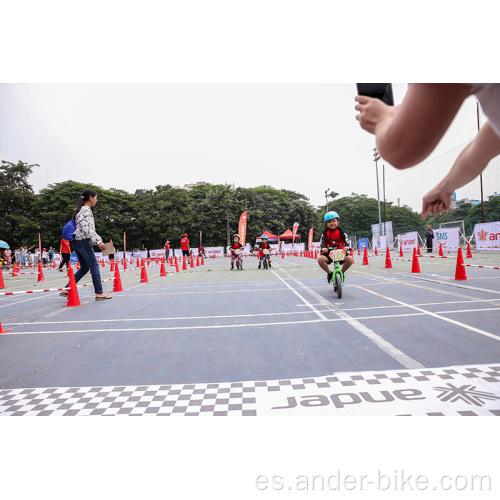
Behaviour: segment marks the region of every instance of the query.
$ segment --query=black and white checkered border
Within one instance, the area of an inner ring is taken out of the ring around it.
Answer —
[[[257,416],[257,399],[259,391],[274,392],[318,388],[367,387],[390,383],[398,384],[410,381],[451,380],[464,377],[472,380],[477,379],[493,383],[500,382],[500,365],[485,366],[439,368],[403,371],[399,370],[363,372],[346,372],[335,375],[310,378],[264,381],[198,384],[140,386],[41,388],[11,389],[0,390],[0,416],[83,416],[91,415],[114,416],[126,415],[187,416]],[[457,415],[478,415],[473,411],[457,411]],[[491,414],[500,416],[500,409],[489,410]],[[431,416],[444,415],[439,412],[426,413]]]
[[[268,391],[279,391],[291,388],[296,390],[310,388],[334,388],[354,386],[358,387],[363,385],[370,386],[384,384],[391,382],[395,384],[404,383],[408,381],[453,380],[457,377],[465,377],[471,379],[480,379],[489,382],[500,382],[500,365],[480,367],[458,367],[425,369],[400,371],[400,370],[364,372],[346,372],[335,375],[311,378],[256,382],[256,386],[266,387]]]
[[[113,416],[125,415],[190,416],[251,416],[256,415],[255,400],[255,389],[253,383],[228,383],[226,384],[200,384],[144,386],[96,387],[68,388],[41,388],[6,390],[0,390],[0,415],[22,416],[27,415],[45,416],[49,415],[72,416],[94,415]]]

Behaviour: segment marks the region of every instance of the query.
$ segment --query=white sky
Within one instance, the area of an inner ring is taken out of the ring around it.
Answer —
[[[0,92],[2,134],[0,141],[0,153],[3,159],[40,164],[30,179],[36,191],[52,183],[70,180],[93,183],[106,188],[114,187],[133,192],[138,188],[152,188],[161,184],[182,185],[199,181],[253,187],[264,184],[304,193],[314,205],[324,204],[324,191],[329,188],[345,196],[354,192],[376,197],[376,177],[373,157],[374,137],[361,130],[355,118],[355,84],[3,84]],[[459,145],[473,137],[477,131],[475,99],[467,101],[435,155]],[[395,101],[400,101],[406,90],[406,84],[394,84]],[[386,179],[401,172],[387,167]],[[434,186],[434,179],[429,179],[427,190]]]
[[[162,184],[181,185],[201,181],[251,187],[264,184],[301,192],[315,205],[323,204],[327,187],[343,196],[355,193],[377,197],[373,156],[374,138],[360,129],[355,117],[355,84],[334,82],[377,81],[499,81],[488,56],[472,44],[495,41],[496,26],[484,2],[460,17],[456,12],[448,34],[439,18],[449,19],[449,5],[424,0],[411,13],[411,23],[402,23],[397,1],[387,0],[382,8],[373,10],[374,3],[361,0],[352,5],[321,1],[307,3],[255,0],[250,8],[228,1],[178,3],[149,1],[139,10],[134,2],[88,2],[84,10],[58,0],[50,0],[42,6],[38,1],[4,5],[3,40],[11,42],[3,55],[0,91],[0,159],[40,163],[30,180],[36,191],[50,184],[71,179],[130,191]],[[431,159],[473,138],[477,131],[475,102],[473,98],[468,100]],[[448,167],[441,165],[442,172],[413,175],[411,182],[400,182],[385,193],[388,200],[416,205],[405,192],[420,196],[435,185]],[[403,98],[407,84],[393,84],[396,103]],[[387,166],[386,181],[401,173]],[[51,8],[60,15],[47,15]]]

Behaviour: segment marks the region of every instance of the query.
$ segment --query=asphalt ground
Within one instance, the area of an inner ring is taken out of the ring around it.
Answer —
[[[99,412],[94,404],[81,413],[82,406],[61,408],[47,405],[12,405],[12,398],[20,398],[19,394],[75,390],[100,391],[104,388],[167,390],[178,389],[175,407],[185,388],[195,391],[210,388],[233,394],[235,388],[251,392],[264,385],[269,392],[281,386],[322,381],[326,383],[348,385],[341,374],[349,374],[349,380],[396,379],[390,374],[403,373],[414,380],[416,375],[442,377],[446,368],[461,374],[485,373],[484,379],[492,378],[490,413],[500,414],[497,372],[500,365],[500,269],[466,267],[467,281],[454,280],[458,254],[447,254],[447,258],[420,256],[420,273],[411,273],[411,256],[405,255],[401,261],[393,252],[392,269],[385,269],[385,255],[369,256],[369,265],[362,265],[362,256],[355,255],[355,263],[346,274],[342,300],[338,298],[316,260],[303,257],[273,257],[272,269],[258,269],[255,257],[245,257],[243,271],[231,270],[228,258],[206,259],[204,265],[176,273],[174,267],[167,266],[167,276],[160,276],[160,266],[147,266],[148,283],[140,283],[141,271],[131,264],[126,272],[119,266],[123,291],[113,293],[113,275],[108,264],[101,271],[105,291],[113,296],[112,300],[96,302],[89,275],[78,284],[80,307],[63,307],[67,301],[58,291],[36,292],[65,286],[67,273],[44,269],[45,282],[37,283],[37,273],[12,277],[4,271],[5,292],[34,292],[0,296],[0,323],[6,332],[0,335],[0,414],[106,414],[109,408]],[[500,252],[474,253],[472,259],[463,259],[466,264],[500,267]],[[242,414],[260,415],[259,405],[245,412],[245,403],[256,403],[242,395],[239,407],[230,405],[218,414],[231,414],[231,410],[242,410]],[[339,409],[365,415],[381,405],[359,408],[342,404]],[[292,399],[269,403],[267,410],[293,407]],[[440,414],[439,401],[435,398],[431,406],[421,408],[422,414]],[[294,412],[315,405],[300,405],[296,397]],[[316,400],[318,407],[339,407]],[[407,414],[405,409],[397,408],[395,414]],[[10,401],[2,405],[1,394]],[[185,405],[179,412],[188,415]]]

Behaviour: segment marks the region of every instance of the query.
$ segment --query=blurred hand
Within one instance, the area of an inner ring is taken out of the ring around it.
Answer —
[[[98,246],[101,251],[104,251],[106,247],[104,243],[102,241]]]
[[[428,215],[436,215],[445,212],[451,208],[452,196],[453,192],[448,192],[438,186],[436,186],[423,197],[422,211],[421,216],[424,221]]]

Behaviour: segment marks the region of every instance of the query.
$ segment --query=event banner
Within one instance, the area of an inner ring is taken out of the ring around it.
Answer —
[[[375,248],[376,247],[378,251],[385,251],[387,246],[387,237],[385,236],[378,236],[373,238],[372,243],[373,248]]]
[[[440,244],[441,244],[443,251],[458,251],[460,234],[459,233],[459,227],[454,227],[452,228],[442,228],[433,230],[434,235],[433,244],[433,251],[439,251]]]
[[[418,232],[414,231],[416,232],[411,232],[401,235],[398,234],[398,248],[402,247],[403,251],[411,251],[419,246],[418,239]]]
[[[292,243],[294,243],[297,233],[299,225],[296,221],[293,226],[292,233]]]
[[[314,227],[311,227],[309,231],[308,240],[308,248],[311,249],[313,245],[313,235]]]
[[[380,224],[375,224],[371,225],[372,235],[373,239],[379,236],[381,236],[380,231],[382,228],[382,233],[390,240],[388,241],[393,241],[393,230],[392,221],[388,221],[379,225]]]
[[[245,246],[246,239],[247,219],[247,211],[246,211],[241,214],[239,221],[239,229],[238,233],[240,237],[240,245]]]
[[[476,245],[476,250],[500,250],[500,222],[496,222],[488,223],[480,223],[475,225],[474,230],[474,234]]]
[[[364,249],[369,247],[369,245],[368,238],[360,238],[358,241],[358,248],[360,251],[364,251]]]

